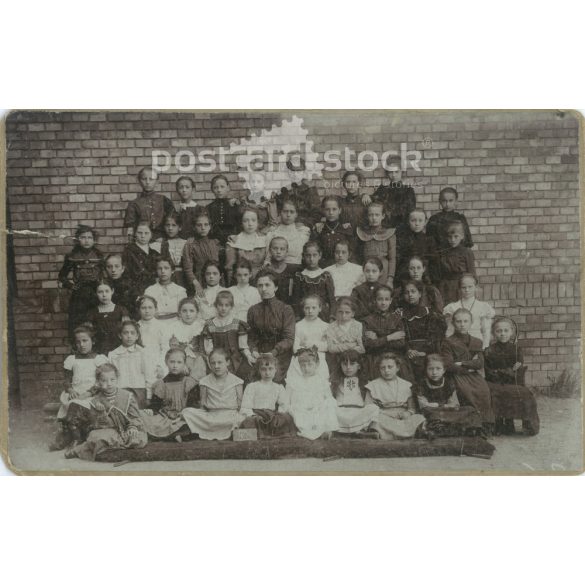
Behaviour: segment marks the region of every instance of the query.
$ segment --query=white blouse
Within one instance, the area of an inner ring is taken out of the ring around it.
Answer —
[[[447,305],[442,312],[448,318],[448,328],[446,334],[447,338],[454,333],[454,328],[452,322],[452,316],[458,309],[463,308],[467,309],[471,312],[473,319],[469,333],[472,336],[482,340],[484,349],[488,347],[490,343],[491,331],[491,323],[496,313],[489,303],[475,299],[472,301],[467,300],[463,302],[461,300]]]

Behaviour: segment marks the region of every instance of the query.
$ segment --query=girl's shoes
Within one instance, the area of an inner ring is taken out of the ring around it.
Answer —
[[[71,434],[63,430],[59,430],[55,435],[53,440],[49,446],[49,451],[59,451],[64,449],[71,444],[72,440]]]
[[[67,459],[72,459],[77,457],[74,447],[69,447],[65,449],[64,453],[64,457]]]

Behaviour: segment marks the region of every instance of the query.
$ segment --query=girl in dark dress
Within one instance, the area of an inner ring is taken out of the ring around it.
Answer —
[[[98,301],[98,305],[89,311],[86,319],[93,325],[95,332],[95,352],[106,355],[111,351],[120,345],[119,334],[119,328],[123,321],[130,319],[127,309],[121,305],[117,305],[112,302],[112,298],[114,291],[109,281],[100,281],[96,288],[96,294]]]
[[[386,170],[386,175],[389,181],[389,185],[380,185],[373,195],[371,200],[382,202],[386,212],[385,225],[393,228],[406,227],[410,212],[416,208],[416,196],[412,187],[402,182],[402,171],[400,167],[401,162],[399,158],[395,160],[388,160],[392,163],[394,168]]]
[[[320,199],[317,188],[311,184],[309,180],[305,177],[307,170],[305,160],[297,154],[291,154],[286,163],[286,165],[291,183],[290,187],[283,187],[280,193],[276,195],[276,203],[281,209],[283,201],[288,200],[294,201],[298,214],[297,221],[310,229],[321,219],[320,203]]]
[[[301,303],[302,299],[310,295],[316,295],[320,297],[322,301],[322,305],[321,318],[328,323],[335,301],[334,286],[332,277],[330,273],[319,267],[319,264],[322,256],[320,247],[318,243],[314,241],[308,241],[303,248],[303,260],[305,268],[299,271],[294,274],[292,293],[291,299],[293,308],[298,319],[302,318],[303,314]]]
[[[442,315],[436,313],[422,303],[422,282],[410,280],[403,283],[403,294],[404,306],[397,309],[396,314],[402,318],[406,337],[407,357],[413,372],[415,381],[421,380],[424,376],[424,360],[427,354],[439,352],[447,327],[445,320]]]
[[[156,282],[156,266],[157,260],[161,257],[159,253],[149,245],[153,234],[148,222],[140,222],[136,227],[134,236],[136,241],[127,245],[123,253],[123,263],[129,276],[135,284],[135,291],[138,296],[142,295],[147,287]]]
[[[427,271],[427,277],[433,282],[439,282],[436,247],[433,238],[427,235],[425,231],[426,219],[426,215],[424,211],[420,209],[415,209],[410,212],[407,225],[396,230],[397,250],[396,277],[398,281],[408,279],[408,264],[411,257],[417,256],[425,260],[429,268]]]
[[[349,261],[355,262],[356,253],[355,228],[350,222],[341,222],[342,207],[340,198],[333,196],[325,196],[321,203],[321,211],[326,221],[315,224],[311,233],[310,239],[316,241],[320,244],[322,251],[321,267],[325,268],[335,263],[335,246],[340,241],[346,241],[350,243],[350,254]]]
[[[515,433],[514,419],[522,419],[522,427],[525,433],[535,436],[539,431],[540,425],[536,401],[534,395],[524,384],[525,373],[526,369],[522,352],[517,343],[517,329],[513,321],[508,318],[502,317],[495,320],[492,329],[495,340],[485,351],[485,368],[486,380],[491,391],[493,407],[496,419],[496,434],[511,434]]]
[[[462,243],[464,239],[464,229],[462,223],[452,223],[448,229],[448,236],[449,248],[441,250],[438,262],[439,266],[438,270],[440,279],[439,288],[445,305],[459,300],[459,281],[463,274],[468,273],[476,277],[474,253],[468,248],[464,247]]]
[[[479,372],[484,366],[482,341],[468,334],[473,318],[471,312],[466,309],[458,309],[453,316],[454,334],[443,341],[440,352],[447,358],[447,371],[453,378],[457,388],[458,398],[461,404],[475,407],[480,413],[485,432],[490,435],[493,431],[494,415],[492,407],[490,390],[486,382]]]
[[[396,273],[397,248],[396,245],[396,232],[394,228],[390,228],[383,226],[383,220],[385,216],[383,205],[378,202],[373,202],[367,208],[367,213],[364,225],[356,227],[356,234],[359,245],[358,258],[378,257],[382,261],[383,267],[382,274],[380,279],[383,284],[393,287]]]
[[[463,223],[464,233],[463,247],[472,248],[474,245],[467,220],[465,215],[456,211],[458,196],[457,190],[451,187],[446,187],[440,191],[439,200],[441,211],[432,215],[429,219],[426,230],[427,234],[433,238],[438,250],[449,248],[447,232],[449,225],[454,222],[459,222]]]
[[[294,275],[301,269],[301,265],[295,264],[290,264],[285,261],[288,254],[288,241],[283,237],[275,237],[270,240],[269,251],[270,262],[263,268],[270,271],[275,275],[277,288],[276,297],[283,302],[287,304],[292,304],[291,299]]]
[[[362,321],[375,310],[375,296],[377,291],[382,285],[379,280],[383,270],[383,263],[378,257],[370,257],[364,262],[363,269],[365,282],[355,287],[352,292],[351,297],[355,306],[355,318]]]
[[[194,236],[188,240],[183,249],[181,261],[184,275],[185,288],[190,295],[200,295],[203,288],[203,268],[206,262],[210,261],[219,263],[222,256],[222,247],[219,240],[209,237],[212,227],[209,216],[204,212],[195,218],[194,225]]]
[[[432,310],[437,313],[442,314],[444,306],[442,297],[438,289],[432,285],[427,277],[427,264],[425,260],[419,256],[412,256],[408,263],[408,279],[417,281],[422,283],[422,300],[423,304]],[[394,310],[400,306],[404,306],[403,293],[402,287],[398,287],[393,294],[393,303],[392,307]]]
[[[358,171],[346,171],[342,178],[342,184],[345,194],[339,198],[342,210],[341,219],[342,223],[350,223],[354,230],[366,224],[367,218],[367,206],[370,202],[370,196],[360,194],[360,189],[363,182],[363,175]]]
[[[197,204],[193,199],[195,188],[195,183],[191,177],[181,176],[175,183],[176,190],[180,198],[179,209],[179,222],[180,230],[179,237],[185,240],[193,237],[195,220],[200,213],[205,211],[204,207]]]
[[[172,281],[183,288],[187,287],[181,262],[184,248],[187,240],[180,237],[180,233],[182,222],[181,216],[174,211],[164,218],[164,233],[165,235],[160,248],[161,257],[172,262],[174,269],[172,277]]]
[[[130,316],[133,317],[137,315],[136,304],[138,296],[135,288],[135,284],[126,269],[123,262],[122,254],[116,253],[107,255],[105,263],[106,275],[114,291],[112,300],[116,305],[120,305],[127,309]]]
[[[223,348],[227,354],[229,371],[244,380],[248,380],[251,373],[252,356],[248,346],[248,324],[233,317],[234,297],[230,291],[221,291],[217,294],[214,305],[217,311],[217,316],[210,319],[206,322],[201,335],[205,352],[209,356],[215,348]]]
[[[366,350],[365,369],[368,380],[372,380],[378,377],[378,370],[377,363],[382,353],[391,352],[397,355],[401,361],[399,365],[402,378],[411,382],[415,381],[406,356],[406,336],[403,322],[400,316],[390,310],[392,295],[391,289],[382,284],[375,293],[375,310],[363,320],[364,326],[364,345]]]
[[[478,412],[473,406],[461,406],[457,396],[457,388],[452,378],[446,374],[445,357],[439,354],[428,354],[425,359],[425,377],[414,389],[414,393],[417,400],[419,409],[426,418],[425,430],[430,437],[439,436],[482,435],[482,421]]]
[[[95,229],[86,225],[79,225],[75,233],[75,245],[70,253],[66,254],[63,265],[58,276],[59,286],[72,290],[69,304],[68,327],[70,340],[73,341],[73,329],[86,320],[87,312],[96,305],[95,288],[103,273],[103,254],[94,246],[97,239],[97,233]]]
[[[228,179],[223,175],[216,175],[211,181],[211,189],[216,199],[205,208],[212,226],[211,238],[219,241],[224,247],[229,236],[237,234],[240,228],[240,210],[238,205],[239,201],[230,195],[230,187]]]

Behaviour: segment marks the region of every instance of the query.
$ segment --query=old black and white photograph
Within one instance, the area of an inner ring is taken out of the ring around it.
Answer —
[[[478,472],[509,473],[578,472],[582,467],[579,142],[583,118],[575,112],[555,110],[497,111],[288,110],[178,111],[15,111],[5,117],[6,197],[6,263],[8,416],[7,455],[18,472],[284,472],[341,473]]]

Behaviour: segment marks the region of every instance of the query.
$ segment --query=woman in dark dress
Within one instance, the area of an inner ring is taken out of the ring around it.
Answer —
[[[260,271],[256,281],[256,286],[263,301],[249,308],[247,321],[250,328],[248,336],[248,346],[252,355],[251,364],[252,366],[261,354],[270,353],[276,358],[276,374],[274,379],[276,383],[282,384],[291,361],[295,330],[295,316],[291,307],[280,301],[275,297],[276,289],[275,283],[276,279],[273,273],[269,271]]]

